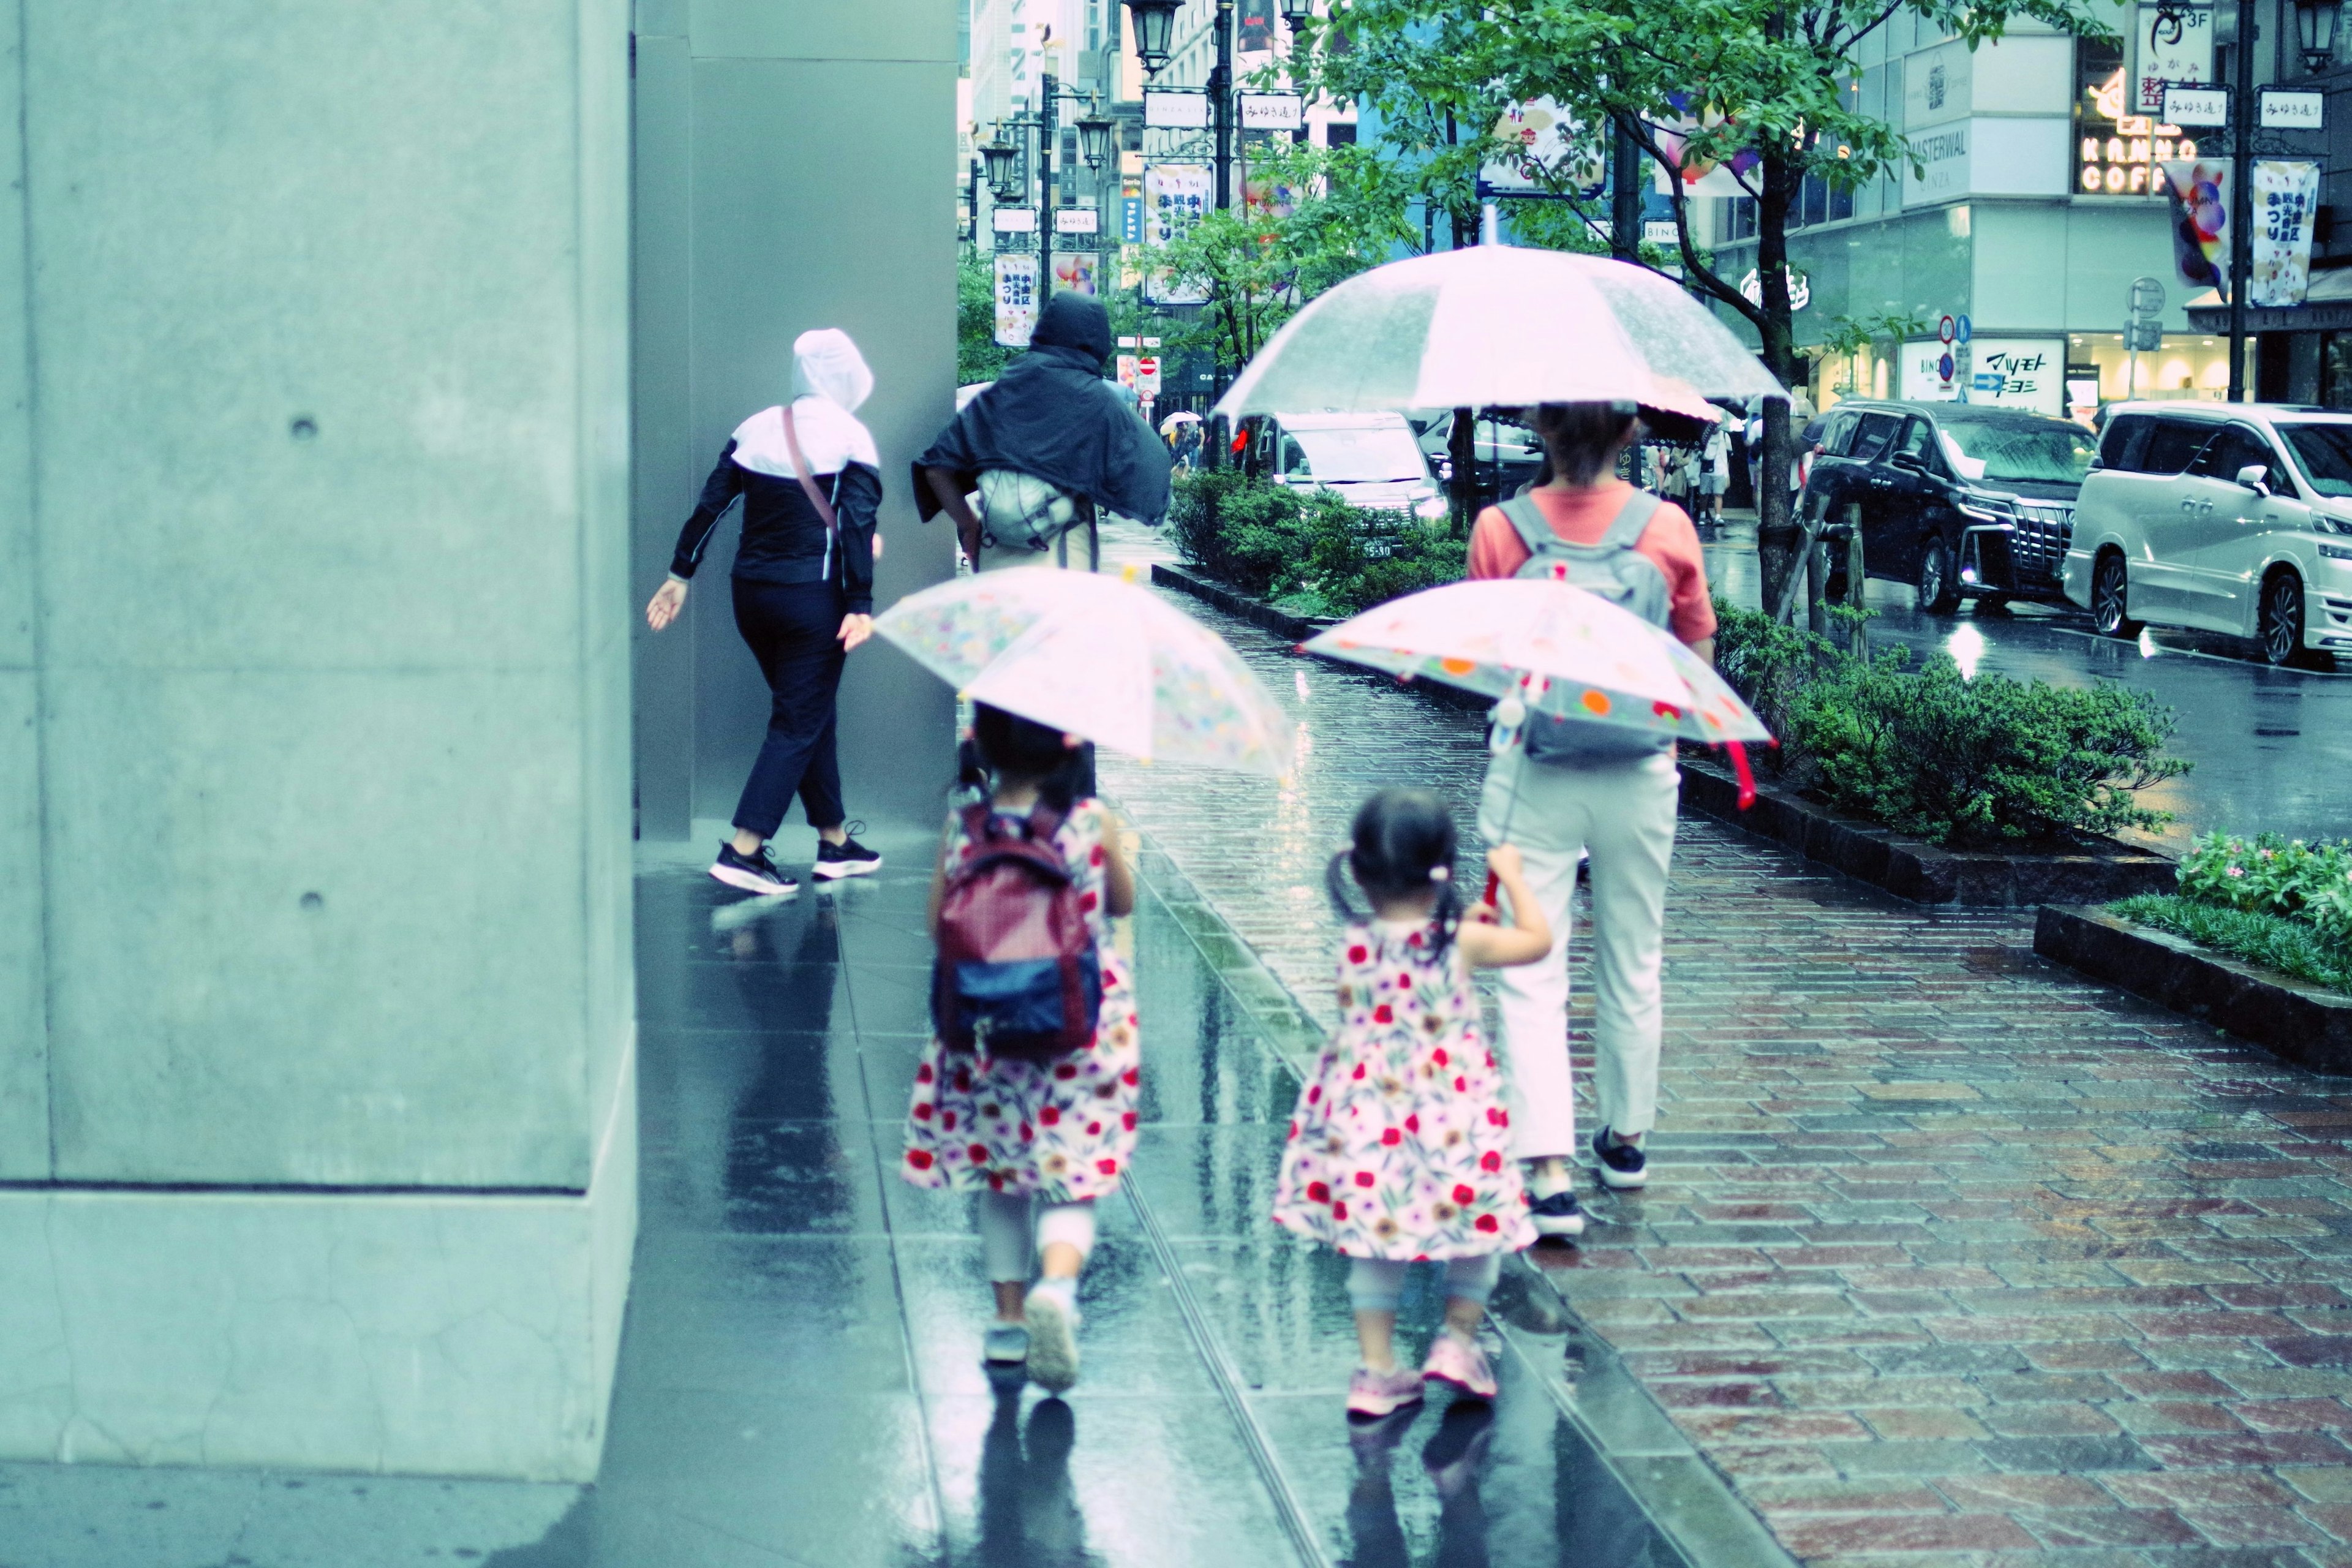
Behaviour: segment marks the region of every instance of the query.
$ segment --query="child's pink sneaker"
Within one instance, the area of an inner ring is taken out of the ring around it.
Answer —
[[[1359,1365],[1352,1376],[1346,1406],[1349,1415],[1371,1419],[1386,1416],[1405,1406],[1421,1402],[1423,1397],[1422,1375],[1402,1366],[1384,1373]]]
[[[1471,1396],[1490,1401],[1497,1395],[1497,1384],[1483,1349],[1450,1331],[1441,1330],[1432,1346],[1422,1374],[1425,1378],[1451,1383]]]

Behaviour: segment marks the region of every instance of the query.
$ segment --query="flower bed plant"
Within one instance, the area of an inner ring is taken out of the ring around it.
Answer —
[[[2160,754],[2174,727],[2171,713],[2144,693],[2110,682],[2077,690],[1988,674],[1965,679],[1950,658],[1935,657],[1914,672],[1903,649],[1859,659],[1815,635],[1718,601],[1717,667],[1781,742],[1758,759],[1794,788],[1818,795],[1833,807],[1947,847],[2047,847],[2163,824],[2169,815],[2140,805],[2137,792],[2185,772],[2189,764]]]
[[[2251,838],[2217,833],[2196,839],[2179,868],[2179,893],[2137,896],[2108,906],[2116,915],[2304,980],[2352,995],[2352,841],[2309,843],[2268,834]]]
[[[1236,468],[1221,468],[1178,474],[1169,518],[1177,548],[1186,562],[1205,574],[1298,616],[1348,616],[1402,595],[1457,579],[1465,573],[1465,546],[1442,528],[1426,525],[1408,512],[1356,509],[1336,496],[1251,479]]]

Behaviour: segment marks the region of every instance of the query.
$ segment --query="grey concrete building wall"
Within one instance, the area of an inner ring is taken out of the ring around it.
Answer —
[[[907,467],[953,412],[955,0],[872,0],[855,5],[747,0],[639,0],[636,82],[636,598],[651,594],[702,480],[733,428],[750,414],[791,396],[791,342],[810,327],[840,326],[856,340],[877,375],[877,391],[862,411],[883,458],[885,555],[877,573],[878,606],[952,572],[952,542],[944,525],[917,526]],[[724,574],[733,549],[731,521],[698,576],[683,626],[638,637],[637,776],[641,829],[647,837],[681,837],[694,818],[729,818],[765,726],[769,695],[733,625]],[[951,692],[878,641],[854,656],[842,690],[840,742],[850,814],[866,817],[935,817],[951,760]]]
[[[0,216],[0,1175],[46,1177],[0,1198],[0,1454],[581,1477],[593,1472],[634,1221],[629,786],[627,0],[284,6],[256,0],[33,0],[1,11],[15,46],[0,121],[11,173]]]

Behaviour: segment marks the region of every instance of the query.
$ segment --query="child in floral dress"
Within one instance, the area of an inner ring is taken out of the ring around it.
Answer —
[[[1055,1393],[1077,1378],[1077,1281],[1094,1240],[1094,1202],[1116,1190],[1138,1142],[1139,1034],[1131,975],[1111,942],[1109,919],[1131,912],[1135,892],[1115,813],[1097,799],[1075,798],[1080,753],[1062,732],[981,703],[976,709],[972,743],[980,784],[997,814],[1024,818],[1041,804],[1064,816],[1053,838],[1096,941],[1102,988],[1096,1037],[1089,1047],[1042,1062],[949,1050],[935,1034],[919,1060],[911,1099],[902,1175],[916,1187],[972,1192],[997,1314],[986,1336],[986,1359],[993,1365],[1018,1367]],[[936,933],[948,868],[975,851],[958,814],[948,824],[933,883],[929,919]],[[1043,1267],[1031,1289],[1033,1262]]]
[[[1342,1023],[1300,1093],[1278,1181],[1275,1222],[1354,1259],[1349,1284],[1362,1361],[1352,1379],[1347,1405],[1351,1416],[1381,1417],[1422,1399],[1423,1379],[1449,1381],[1476,1397],[1493,1399],[1496,1383],[1475,1337],[1505,1255],[1536,1240],[1518,1167],[1511,1157],[1498,1070],[1482,1034],[1469,969],[1534,963],[1550,952],[1551,936],[1511,846],[1496,845],[1487,858],[1519,923],[1506,927],[1486,903],[1465,914],[1453,880],[1456,832],[1444,801],[1426,791],[1388,788],[1371,796],[1354,818],[1351,847],[1334,858],[1328,873],[1331,897],[1349,924],[1338,969]],[[1391,1338],[1405,1268],[1415,1260],[1444,1264],[1448,1297],[1444,1324],[1419,1373],[1396,1364]],[[1342,864],[1372,903],[1369,918],[1349,907]]]

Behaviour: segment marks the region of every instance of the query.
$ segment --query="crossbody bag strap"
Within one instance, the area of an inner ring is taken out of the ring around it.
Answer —
[[[815,484],[797,437],[793,408],[788,405],[780,409],[788,451],[793,465],[796,478],[806,498],[826,527],[830,535],[836,533],[838,526],[835,511],[823,492]]]

